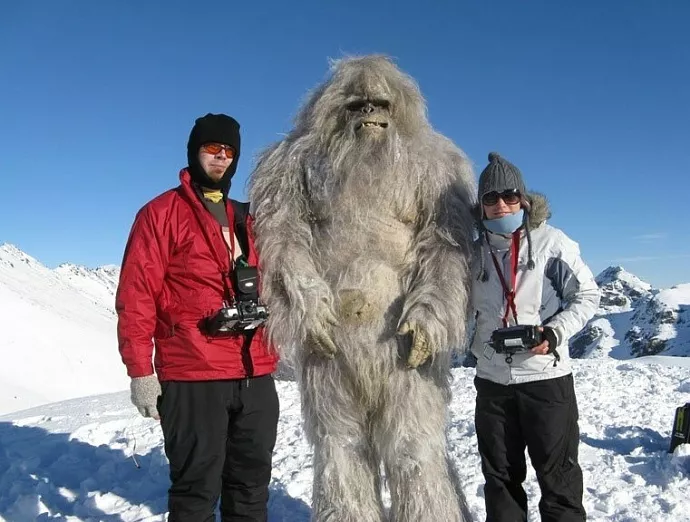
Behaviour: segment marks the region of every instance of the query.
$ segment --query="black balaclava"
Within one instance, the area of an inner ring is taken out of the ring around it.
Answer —
[[[191,131],[187,147],[188,169],[193,181],[203,187],[211,189],[219,189],[226,197],[229,191],[232,178],[237,168],[240,155],[240,125],[235,119],[224,114],[208,114],[195,120],[195,124]],[[204,143],[215,142],[225,144],[233,147],[235,154],[234,159],[220,180],[216,182],[208,176],[201,165],[198,158],[199,149]]]

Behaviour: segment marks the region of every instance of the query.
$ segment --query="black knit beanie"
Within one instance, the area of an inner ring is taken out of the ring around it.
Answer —
[[[201,186],[212,189],[220,189],[224,195],[228,194],[232,178],[237,168],[240,155],[240,125],[235,119],[224,114],[208,114],[195,120],[195,124],[191,131],[187,147],[188,169],[193,180]],[[220,180],[216,182],[208,176],[201,165],[198,158],[199,149],[204,143],[215,142],[231,146],[235,151],[234,159]]]

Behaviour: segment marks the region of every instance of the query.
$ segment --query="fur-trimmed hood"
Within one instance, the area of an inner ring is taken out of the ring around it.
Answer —
[[[524,208],[529,216],[529,230],[533,230],[539,226],[551,217],[551,210],[547,198],[543,194],[536,192],[528,192],[525,196],[529,204],[529,208]],[[484,231],[483,220],[483,211],[481,202],[478,202],[472,210],[472,214],[475,220],[479,232],[482,233]]]
[[[529,217],[529,226],[530,230],[535,229],[551,217],[551,213],[550,206],[547,199],[542,193],[532,192],[526,195],[526,198],[529,203],[530,207],[528,211]]]

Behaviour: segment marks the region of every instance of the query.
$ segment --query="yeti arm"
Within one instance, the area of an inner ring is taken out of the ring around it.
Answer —
[[[268,336],[283,352],[302,347],[308,335],[334,321],[332,312],[333,300],[332,292],[320,274],[313,253],[313,240],[307,189],[303,168],[289,143],[285,141],[270,149],[262,155],[252,176],[249,189],[253,207],[257,245],[262,275],[262,296],[268,306],[270,314],[267,329]]]
[[[415,322],[424,328],[434,351],[448,352],[465,344],[466,327],[469,319],[470,291],[470,269],[473,222],[470,210],[472,206],[474,190],[472,171],[466,158],[450,153],[447,160],[431,168],[430,176],[442,180],[436,184],[428,182],[419,189],[418,206],[420,210],[414,239],[410,269],[405,281],[406,296],[401,323]]]

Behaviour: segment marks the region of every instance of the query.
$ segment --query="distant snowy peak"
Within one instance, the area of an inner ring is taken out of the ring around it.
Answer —
[[[11,268],[17,264],[27,266],[31,268],[38,268],[46,270],[50,270],[42,264],[38,260],[27,254],[12,244],[4,243],[0,245],[0,263]]]
[[[87,267],[70,263],[64,263],[52,270],[44,265],[39,261],[12,244],[6,243],[0,244],[0,263],[6,266],[11,267],[17,264],[31,268],[47,271],[69,278],[75,276],[99,280],[108,285],[114,283],[116,287],[120,272],[120,267],[116,265],[112,264],[105,265],[94,268]]]
[[[621,267],[608,267],[596,279],[601,289],[602,295],[598,313],[570,342],[570,352],[573,357],[606,357],[610,355],[616,358],[624,358],[657,355],[690,356],[690,284],[682,284],[668,289],[658,290]]]
[[[604,312],[618,312],[632,309],[640,299],[651,297],[652,288],[651,285],[643,281],[633,274],[626,271],[622,266],[611,266],[606,269],[595,278],[602,291],[600,307]]]
[[[117,265],[112,264],[108,264],[106,265],[101,266],[96,270],[100,270],[107,274],[116,275],[119,277],[120,271],[120,267]]]
[[[632,318],[632,326],[624,337],[630,343],[632,354],[636,356],[659,354],[685,356],[690,355],[690,284],[682,284],[671,288],[658,291],[643,304],[636,308]]]
[[[80,265],[76,265],[69,263],[63,263],[57,267],[54,271],[59,274],[68,279],[79,278],[91,279],[103,283],[106,287],[110,287],[114,290],[117,286],[121,269],[115,265],[107,265],[95,268],[90,268]]]
[[[107,265],[95,268],[91,268],[70,263],[64,263],[53,269],[48,268],[37,260],[13,245],[5,243],[0,246],[0,285],[10,288],[19,294],[24,294],[28,284],[37,289],[37,295],[44,294],[48,288],[57,288],[70,289],[73,293],[68,295],[79,294],[98,307],[105,308],[110,316],[115,313],[114,298],[119,281],[120,269],[117,265]]]
[[[690,283],[683,284],[680,284],[667,289],[660,290],[655,297],[655,299],[663,303],[670,308],[681,309],[687,309],[690,304]]]
[[[620,283],[632,289],[636,289],[642,291],[650,291],[652,287],[649,283],[644,282],[635,275],[627,271],[621,266],[610,266],[600,273],[596,278],[597,283],[601,286],[608,284]]]

